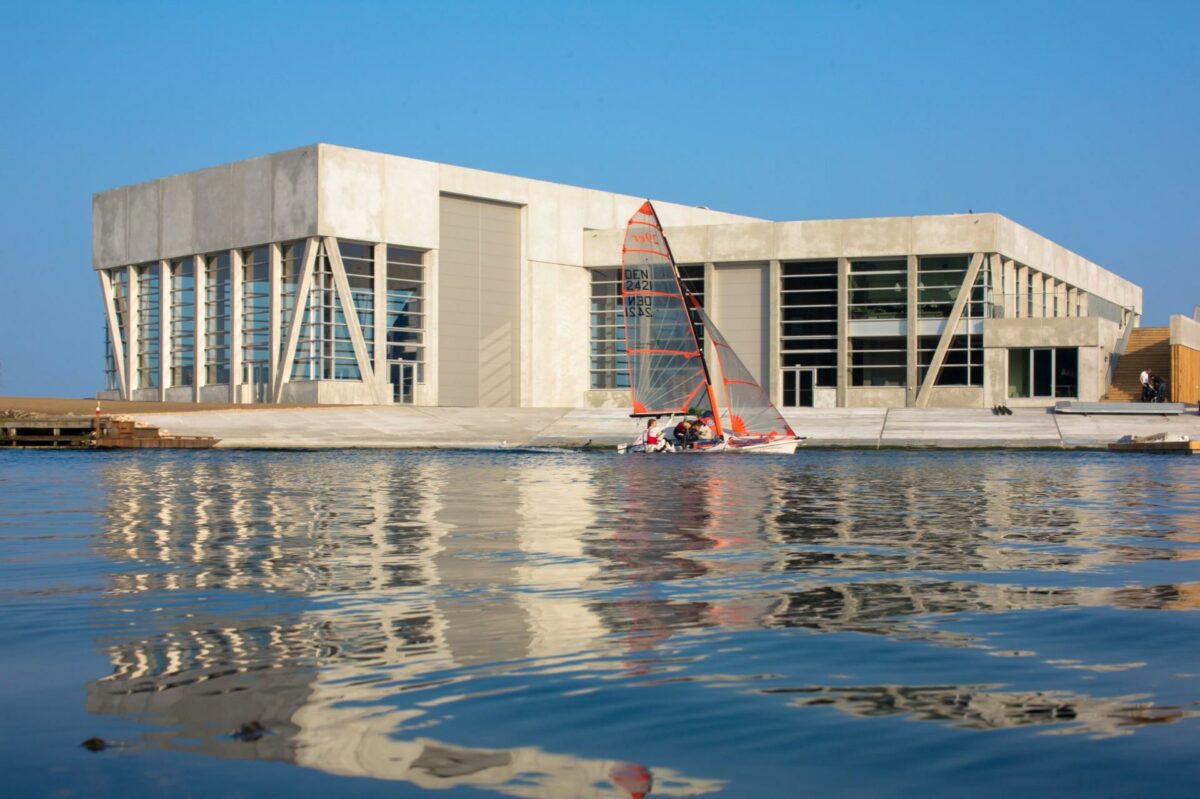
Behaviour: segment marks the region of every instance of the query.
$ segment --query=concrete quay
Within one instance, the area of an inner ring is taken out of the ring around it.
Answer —
[[[132,418],[153,424],[175,435],[218,437],[220,448],[455,448],[612,446],[633,440],[640,425],[623,409],[496,409],[375,406],[326,406],[282,409],[269,407],[128,414]],[[1101,449],[1125,436],[1178,432],[1200,440],[1200,415],[1193,409],[1180,416],[1056,415],[1047,409],[1015,408],[1012,415],[996,416],[988,409],[790,409],[785,415],[808,447],[908,448]]]

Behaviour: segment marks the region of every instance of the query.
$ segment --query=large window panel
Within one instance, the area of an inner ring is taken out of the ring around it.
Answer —
[[[907,259],[889,259],[855,261],[851,262],[848,289],[850,319],[907,319]]]
[[[195,275],[193,258],[171,260],[171,385],[176,386],[194,386],[195,342]]]
[[[270,276],[269,251],[266,246],[243,250],[242,323],[242,382],[256,388],[256,400],[263,401],[269,380],[270,360]]]
[[[907,366],[907,340],[903,337],[855,337],[850,339],[850,357],[851,385],[858,387],[902,387],[906,386]]]
[[[621,298],[620,269],[615,267],[604,269],[591,269],[590,327],[590,385],[592,389],[629,389],[628,363],[625,347],[624,314]]]
[[[835,260],[819,261],[787,262],[781,263],[780,310],[780,356],[782,368],[816,368],[816,386],[837,387],[838,312],[837,305],[838,266]]]
[[[424,383],[425,350],[424,341],[426,306],[424,251],[389,245],[387,249],[386,354],[388,362],[414,364],[418,383]]]
[[[228,384],[231,346],[231,284],[230,257],[228,251],[205,256],[205,380],[208,385]]]
[[[142,388],[157,388],[160,384],[160,344],[161,318],[160,309],[161,299],[160,294],[161,278],[159,264],[147,264],[137,267],[138,293],[138,386]]]

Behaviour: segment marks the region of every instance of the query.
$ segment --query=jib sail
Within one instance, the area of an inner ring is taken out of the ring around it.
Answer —
[[[713,347],[717,370],[724,388],[725,412],[721,414],[722,421],[735,438],[768,439],[786,436],[795,437],[794,432],[768,398],[765,392],[702,308],[696,305],[695,312],[703,323],[707,337]]]

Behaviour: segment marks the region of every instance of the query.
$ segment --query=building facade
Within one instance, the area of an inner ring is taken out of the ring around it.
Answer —
[[[630,404],[618,276],[624,223],[644,199],[321,144],[100,193],[93,198],[93,259],[104,307],[106,398],[233,403],[342,403],[506,407],[611,407]],[[683,278],[777,402],[784,407],[858,407],[1044,405],[1064,398],[1094,400],[1103,395],[1122,344],[1141,313],[1141,288],[995,213],[777,223],[655,200]]]

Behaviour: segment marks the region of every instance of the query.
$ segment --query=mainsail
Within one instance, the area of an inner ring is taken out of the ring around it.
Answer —
[[[703,309],[692,299],[694,310],[702,322],[706,332],[706,338],[712,343],[717,365],[724,388],[725,410],[722,414],[722,419],[734,436],[734,442],[739,438],[766,439],[781,437],[795,437],[795,433],[769,399],[765,392]]]
[[[683,294],[670,250],[652,204],[647,200],[629,220],[623,248],[621,278],[628,364],[634,414],[663,414],[714,411],[715,400],[706,365],[692,325],[692,318]]]

